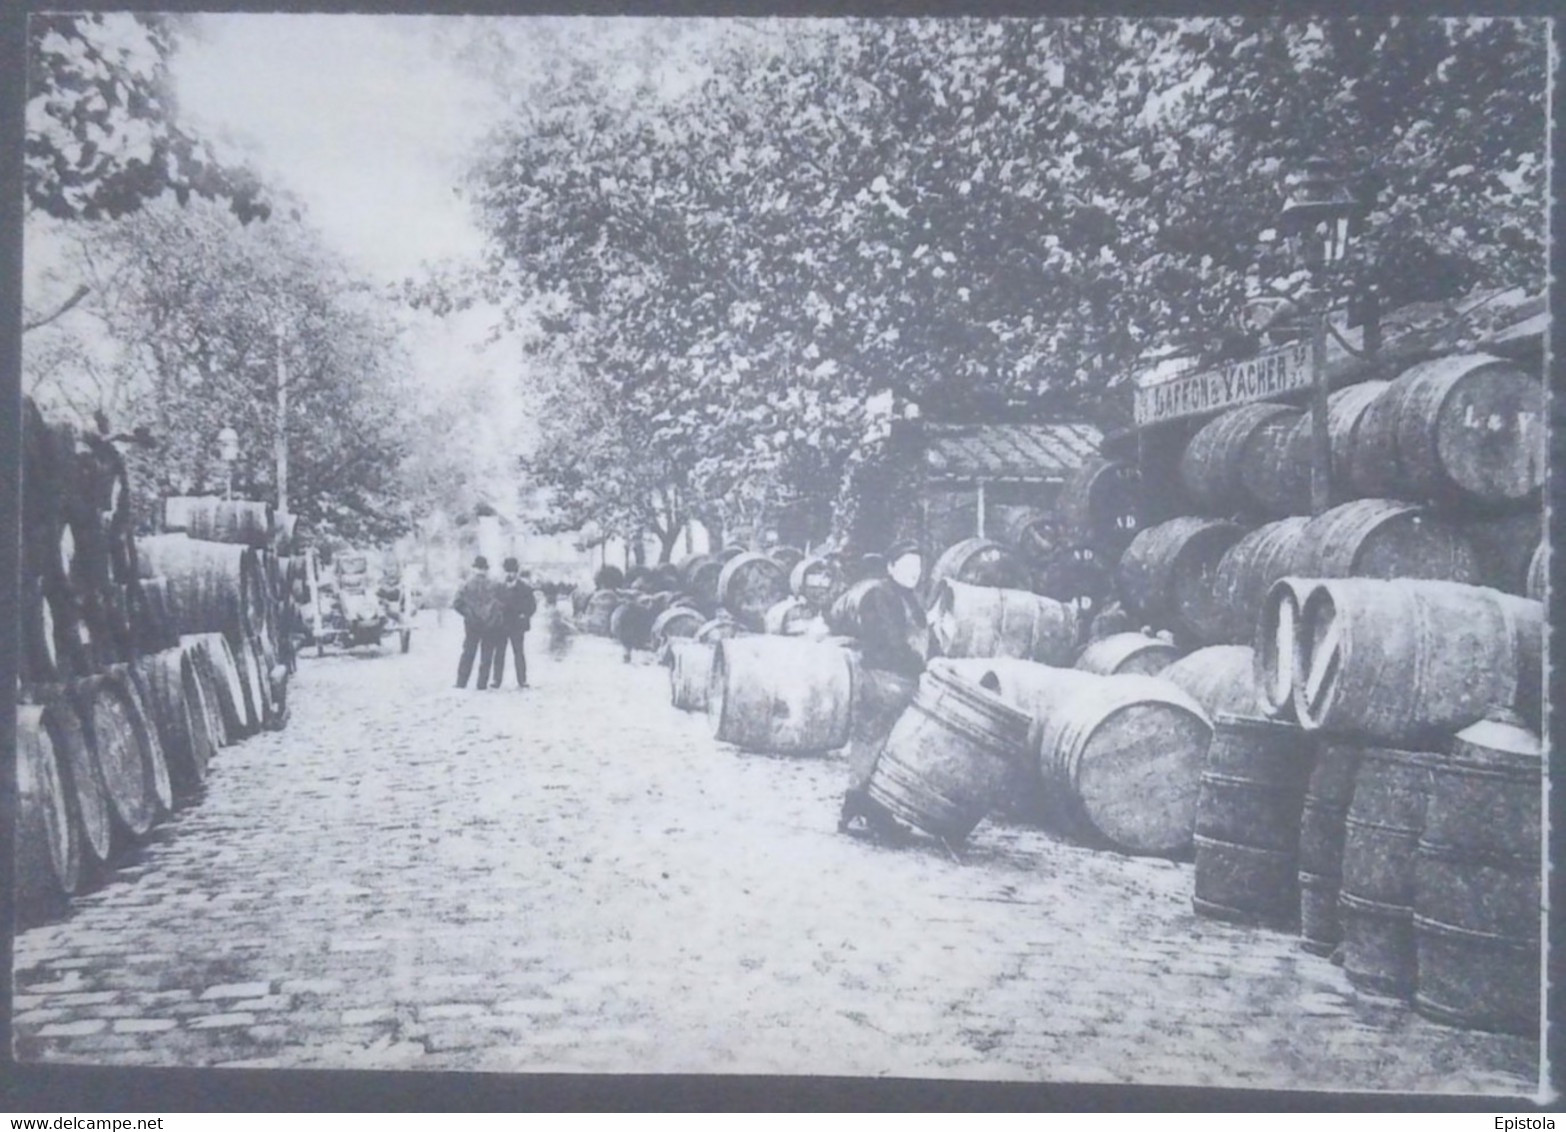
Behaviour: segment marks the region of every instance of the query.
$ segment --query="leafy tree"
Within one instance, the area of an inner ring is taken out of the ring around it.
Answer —
[[[247,169],[223,164],[207,144],[180,125],[167,65],[175,46],[176,18],[155,13],[91,13],[73,14],[37,13],[27,19],[28,100],[26,106],[24,188],[29,206],[55,218],[92,220],[124,216],[167,192],[183,203],[193,197],[225,201],[239,219],[265,218],[271,210],[259,181]]]
[[[157,449],[128,452],[137,509],[146,523],[164,495],[222,491],[227,484],[214,442],[221,427],[233,427],[243,439],[234,478],[236,492],[250,498],[276,498],[277,362],[281,349],[288,379],[289,502],[305,527],[322,537],[382,541],[406,530],[409,520],[398,471],[410,428],[406,366],[384,301],[324,250],[317,235],[301,222],[245,226],[219,206],[194,201],[183,209],[160,201],[115,222],[65,226],[69,244],[58,270],[91,280],[94,296],[86,307],[99,340],[101,391],[71,386],[71,373],[37,365],[37,354],[78,349],[69,340],[83,331],[60,322],[25,343],[31,390],[46,405],[105,412],[118,432],[145,424],[158,441]]]
[[[514,289],[513,311],[536,353],[593,376],[592,412],[555,414],[544,426],[558,451],[590,453],[600,512],[627,508],[641,460],[687,474],[691,495],[743,528],[767,512],[844,484],[834,519],[851,526],[853,485],[874,482],[886,439],[869,406],[887,389],[943,415],[1028,411],[1080,414],[1112,427],[1128,415],[1119,380],[1146,349],[1173,345],[1212,359],[1256,347],[1233,327],[1250,295],[1299,283],[1274,233],[1283,175],[1308,155],[1324,154],[1357,173],[1369,225],[1358,282],[1380,286],[1385,304],[1452,296],[1476,284],[1542,286],[1545,25],[1515,20],[862,21],[739,26],[699,57],[699,79],[672,91],[568,54],[551,84],[535,87],[475,170],[471,191],[491,238],[490,282]],[[544,460],[537,473],[560,480],[583,474]]]

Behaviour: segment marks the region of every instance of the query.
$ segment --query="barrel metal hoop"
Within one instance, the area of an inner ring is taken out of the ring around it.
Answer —
[[[1525,937],[1503,935],[1450,924],[1415,913],[1412,918],[1416,930],[1427,932],[1432,935],[1484,944],[1490,947],[1531,955],[1539,952],[1539,941],[1537,935]]]
[[[1539,873],[1540,861],[1538,856],[1513,853],[1502,850],[1462,846],[1447,842],[1431,841],[1421,836],[1417,845],[1418,854],[1425,859],[1442,862],[1498,868],[1508,871],[1523,870],[1535,876]]]
[[[1395,920],[1412,920],[1413,912],[1411,906],[1401,905],[1390,905],[1363,897],[1340,889],[1339,899],[1342,906],[1360,913]]]

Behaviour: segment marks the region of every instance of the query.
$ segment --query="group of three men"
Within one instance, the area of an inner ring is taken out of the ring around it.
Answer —
[[[490,578],[487,558],[479,556],[474,561],[472,574],[455,597],[452,607],[464,618],[465,636],[458,670],[456,687],[466,688],[477,655],[478,661],[477,689],[499,688],[503,681],[507,644],[512,648],[518,687],[528,687],[524,639],[536,609],[534,590],[521,575],[517,559],[509,556],[503,563],[504,579],[499,583]]]

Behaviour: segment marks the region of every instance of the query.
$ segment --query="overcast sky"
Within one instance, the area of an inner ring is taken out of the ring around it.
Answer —
[[[203,132],[231,138],[261,173],[305,199],[310,219],[340,251],[386,282],[414,273],[422,260],[471,255],[480,248],[480,236],[454,192],[466,154],[489,123],[493,98],[459,69],[439,59],[429,40],[432,17],[234,14],[202,16],[202,35],[184,42],[174,64],[183,118]]]

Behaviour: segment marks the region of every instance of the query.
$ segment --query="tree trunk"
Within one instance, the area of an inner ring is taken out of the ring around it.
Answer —
[[[666,564],[672,562],[673,552],[684,524],[682,524],[671,530],[659,532],[660,550],[658,565]]]

